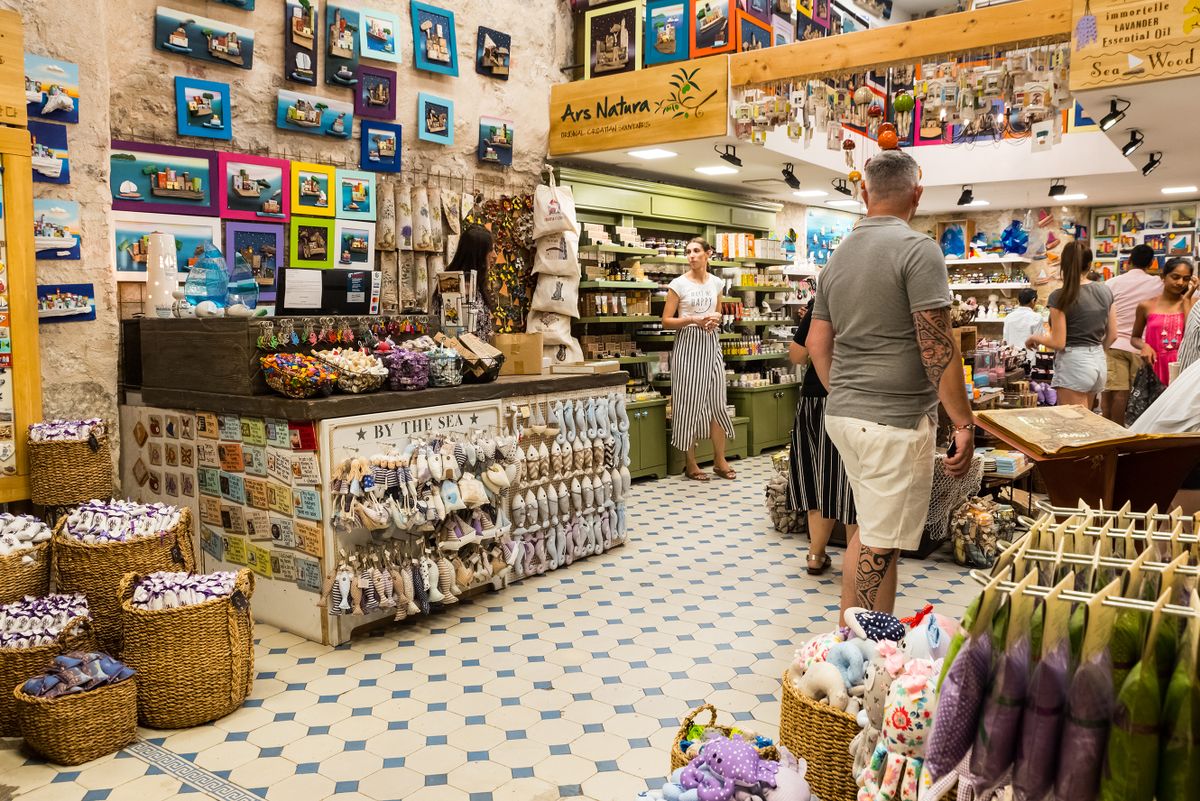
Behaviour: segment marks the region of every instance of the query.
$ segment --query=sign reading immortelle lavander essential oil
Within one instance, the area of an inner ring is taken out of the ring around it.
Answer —
[[[1074,0],[1073,17],[1075,21],[1070,71],[1070,87],[1072,91],[1127,85],[1200,73],[1200,4],[1193,0]]]
[[[611,76],[554,85],[551,89],[550,118],[550,155],[555,156],[593,151],[628,148],[668,142],[725,135],[728,124],[728,59],[722,55],[703,59],[666,65]]]

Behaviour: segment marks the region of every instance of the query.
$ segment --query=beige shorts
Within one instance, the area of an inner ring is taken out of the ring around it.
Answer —
[[[917,429],[910,430],[852,418],[827,415],[825,422],[827,434],[839,451],[851,486],[858,514],[861,544],[878,549],[914,550],[919,546],[929,506],[934,472],[935,430],[932,421],[924,417]]]
[[[1141,358],[1138,354],[1120,349],[1110,348],[1106,350],[1107,372],[1107,378],[1104,391],[1131,391],[1134,380],[1142,364]]]

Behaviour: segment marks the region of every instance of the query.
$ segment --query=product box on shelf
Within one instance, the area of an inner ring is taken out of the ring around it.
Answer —
[[[500,376],[511,375],[541,375],[543,371],[543,340],[541,333],[533,334],[495,334],[493,345],[505,355],[505,361],[500,372]]]

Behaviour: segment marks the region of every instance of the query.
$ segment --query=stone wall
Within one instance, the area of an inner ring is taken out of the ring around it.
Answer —
[[[40,0],[0,0],[0,7],[23,14],[26,50],[78,63],[81,77],[80,124],[67,126],[72,172],[70,185],[35,184],[35,196],[78,200],[82,215],[82,259],[76,262],[44,261],[37,264],[38,282],[90,282],[96,286],[97,316],[96,322],[44,325],[40,327],[44,414],[71,417],[98,415],[116,421],[119,318],[109,222],[108,143],[111,137],[283,156],[310,161],[357,164],[359,141],[340,142],[281,131],[274,124],[276,91],[282,87],[351,101],[351,91],[328,86],[308,87],[283,82],[283,0],[258,0],[256,11],[247,13],[217,2],[170,0],[169,6],[255,30],[254,69],[248,72],[154,50],[152,34],[156,0],[71,0],[54,4]],[[519,3],[498,3],[491,0],[451,0],[443,4],[456,13],[459,77],[453,78],[414,71],[408,1],[386,0],[364,3],[348,0],[349,7],[382,7],[401,17],[400,42],[405,64],[379,65],[399,71],[398,122],[404,126],[404,169],[435,170],[440,174],[486,178],[491,191],[532,187],[547,152],[549,86],[565,79],[559,68],[569,62],[571,26],[567,4],[556,0],[523,0]],[[231,84],[233,142],[175,137],[174,76],[187,75]],[[423,90],[455,100],[455,146],[444,147],[416,139],[416,95]],[[482,114],[516,121],[515,161],[512,169],[476,165],[477,123]],[[513,41],[512,73],[507,83],[476,74],[474,64],[476,33],[480,25],[511,33]]]

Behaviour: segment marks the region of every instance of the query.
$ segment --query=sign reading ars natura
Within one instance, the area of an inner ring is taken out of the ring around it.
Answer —
[[[728,57],[716,56],[703,59],[669,64],[622,74],[554,85],[551,89],[550,118],[550,156],[633,147],[725,135],[728,123]]]
[[[1200,73],[1200,0],[1074,0],[1073,50],[1070,71],[1070,87],[1073,91],[1127,85]]]

